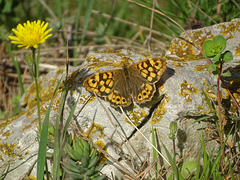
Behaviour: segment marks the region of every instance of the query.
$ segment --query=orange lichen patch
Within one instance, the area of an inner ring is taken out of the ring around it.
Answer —
[[[177,67],[184,67],[183,63],[175,62],[172,64]]]
[[[235,116],[237,115],[239,110],[238,109],[232,99],[227,91],[226,90],[225,99],[226,99],[230,101],[230,107],[229,107],[228,108],[228,114],[233,115],[231,116]],[[232,93],[232,94],[236,100],[239,105],[240,103],[240,92],[236,92]],[[228,103],[228,107],[229,105]]]
[[[191,102],[192,100],[191,95],[196,94],[198,93],[198,89],[195,87],[193,87],[192,83],[187,83],[189,82],[185,81],[180,85],[181,89],[181,92],[177,93],[185,99],[185,102]]]
[[[9,119],[2,119],[0,122],[0,127],[1,127],[0,131],[1,129],[0,133],[3,133],[3,131],[5,128],[6,127],[11,123],[13,122],[13,119],[11,118]]]
[[[39,93],[40,103],[43,104],[48,101],[52,98],[53,92],[54,92],[58,82],[57,77],[54,77],[46,79],[48,77],[44,76],[39,82],[38,85]],[[31,109],[37,105],[36,88],[35,84],[33,83],[28,89],[24,98],[23,103],[27,105],[27,109]],[[48,82],[48,86],[44,85],[44,83]],[[46,88],[47,86],[47,90]]]
[[[240,93],[239,92],[237,93],[233,93],[233,95],[238,103],[240,103]]]
[[[143,53],[141,54],[144,58],[148,58],[152,57],[152,54],[150,54]],[[161,54],[153,54],[156,56],[160,58],[164,58],[163,53]]]
[[[236,45],[236,49],[234,50],[236,55],[236,57],[240,56],[240,43],[237,47]]]
[[[6,137],[5,140],[8,139],[9,136],[15,132],[8,130],[6,131],[1,133],[2,136],[5,137]]]
[[[194,71],[205,71],[206,69],[206,65],[197,65],[194,69]]]
[[[121,68],[121,64],[119,63],[113,63],[115,62],[111,59],[103,61],[100,59],[93,56],[89,56],[87,59],[88,63],[89,62],[86,66],[86,68],[87,68],[91,71],[93,71],[100,72],[99,68],[103,67],[116,68]]]
[[[229,83],[228,88],[231,92],[238,104],[240,104],[240,79],[237,79],[233,80]],[[230,101],[230,106],[228,112],[230,114],[234,116],[235,116],[237,112],[238,114],[238,110],[235,104],[229,94],[227,90],[225,90],[225,94],[224,99],[226,99]]]
[[[169,49],[169,50],[171,53],[171,54],[175,55],[179,58],[180,58],[180,61],[189,61],[201,59],[202,55],[195,49],[197,49],[193,44],[191,40],[185,38],[183,39],[175,39],[173,40]],[[199,46],[201,47],[206,38],[205,34],[204,37],[202,34],[204,33],[201,31],[192,31],[194,32],[190,32],[193,39],[195,39]],[[179,59],[172,59],[172,60],[179,61]],[[181,36],[185,36],[183,32]]]
[[[88,99],[88,95],[87,97],[83,94],[82,93],[81,97],[80,97],[78,102],[81,104],[85,104],[86,102],[88,100],[88,102],[87,103],[89,103],[95,100],[97,98],[94,96],[92,96],[89,100]]]
[[[206,81],[207,80],[203,80],[203,84],[204,86],[208,86],[208,85]]]
[[[224,35],[231,35],[230,39],[231,38],[235,37],[233,35],[233,34],[238,31],[239,31],[240,22],[231,21],[232,22],[227,25],[223,24],[219,24],[219,26],[222,30],[221,34]]]
[[[121,68],[123,64],[124,63],[128,64],[132,62],[133,61],[124,54],[120,52],[123,50],[109,50],[107,49],[103,51],[96,51],[93,53],[110,54],[114,54],[120,58],[121,58],[121,61],[117,61],[116,59],[108,59],[103,61],[101,58],[97,58],[94,56],[88,56],[86,60],[89,62],[87,66],[86,64],[86,68],[88,68],[92,71],[93,70],[100,70],[98,69],[102,67],[117,68]]]
[[[99,140],[94,143],[95,144],[107,153],[108,153],[106,146],[103,142],[104,141]],[[98,150],[98,152],[102,154],[100,154],[100,163],[99,161],[98,165],[103,164],[107,161],[107,156],[106,155],[102,153],[101,152],[101,151]]]
[[[164,114],[167,112],[165,108],[166,103],[165,100],[166,99],[162,100],[160,104],[159,104],[155,110],[151,120],[150,122],[152,125],[157,123],[158,122],[162,119]]]
[[[23,131],[32,127],[32,125],[28,125],[23,128],[22,129]]]
[[[233,80],[229,83],[228,88],[235,91],[236,92],[240,92],[240,79],[235,79]]]
[[[94,51],[94,53],[101,54],[99,53],[104,54],[116,54],[121,55],[122,53],[121,54],[122,50],[120,49],[114,50],[108,49],[106,49],[102,51]],[[124,55],[124,54],[123,53],[123,55]]]
[[[103,126],[100,125],[93,122],[91,122],[91,126],[85,131],[82,133],[85,135],[90,139],[94,138],[93,137],[93,136],[99,138],[103,138],[104,136],[104,130]]]
[[[27,119],[28,118],[31,118],[31,116],[35,111],[36,109],[33,108],[33,109],[28,110],[26,114]]]
[[[3,154],[10,157],[15,157],[14,148],[16,145],[17,144],[12,143],[10,144],[6,143],[2,143],[1,142],[0,147],[1,154]],[[0,157],[1,161],[2,159],[2,157]]]
[[[197,106],[196,114],[197,113],[198,114],[202,114],[203,106]]]
[[[139,110],[141,111],[131,111],[127,112],[130,114],[128,115],[133,124],[137,126],[141,124],[141,123],[147,115],[147,113],[143,110]],[[125,121],[131,125],[131,124],[125,117]]]

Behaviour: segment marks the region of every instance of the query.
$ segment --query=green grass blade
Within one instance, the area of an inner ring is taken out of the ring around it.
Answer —
[[[90,18],[92,8],[94,0],[89,0],[87,1],[87,5],[86,9],[84,22],[83,26],[83,30],[81,38],[81,44],[80,42],[81,46],[84,42],[85,35],[87,30]]]
[[[81,16],[81,14],[83,7],[83,2],[85,1],[79,0],[78,4],[78,8],[77,13],[75,20],[76,24],[75,22],[75,30],[74,41],[75,39],[74,44],[74,46],[78,46],[79,40],[79,34],[77,33],[79,29],[80,20]],[[74,58],[78,57],[77,51],[74,47],[74,51],[73,54]],[[76,66],[77,64],[77,63],[75,60],[73,65]]]
[[[202,145],[203,160],[203,167],[204,165],[203,169],[200,179],[203,179],[208,177],[209,169],[208,171],[210,164],[210,162],[209,157],[206,151],[205,147],[204,138],[202,134],[201,147]]]
[[[39,148],[38,154],[37,167],[37,178],[38,180],[42,180],[44,177],[44,169],[46,158],[46,149],[47,143],[48,131],[49,119],[51,107],[53,99],[54,98],[52,98],[49,105],[48,109],[46,113],[42,127],[42,130],[40,135]],[[61,79],[60,79],[58,84],[54,91],[53,96],[54,97],[60,85]]]
[[[153,125],[152,127],[152,144],[156,147],[157,147],[156,144],[155,133],[153,132],[155,132],[153,128]],[[157,159],[157,153],[155,149],[153,147],[153,161]],[[158,167],[156,162],[155,166],[156,172],[157,170],[156,175],[156,179],[158,179],[158,172],[157,174],[158,170]]]
[[[163,143],[162,144],[163,146],[166,154],[168,158],[169,162],[171,165],[175,178],[175,179],[179,179],[179,173],[178,168],[175,161],[175,156],[173,159],[171,156],[169,152]]]
[[[195,180],[199,180],[200,170],[201,165],[200,164],[200,158],[201,154],[199,150],[198,154],[197,163],[197,168],[195,174]]]
[[[80,98],[80,94],[74,105],[71,109],[71,111],[66,122],[64,127],[63,132],[61,135],[62,135],[62,138],[60,139],[64,140],[67,132],[67,127],[68,129],[71,120],[74,114],[76,106],[77,106],[79,98]]]
[[[205,120],[212,118],[212,116],[206,116],[202,117],[194,121],[193,123],[199,122]]]
[[[211,111],[212,109],[214,113],[215,110],[214,107],[213,107],[211,102],[206,93],[204,92],[206,91],[202,91],[203,94],[206,99],[208,106],[210,109]],[[214,114],[215,116],[215,113]]]
[[[219,171],[220,167],[219,169],[220,165],[220,163],[223,150],[224,152],[225,142],[218,153],[217,157],[216,157],[214,162],[213,163],[211,171],[211,174],[210,175]]]
[[[229,168],[231,176],[231,179],[234,180],[235,180],[234,175],[230,162],[229,163]]]

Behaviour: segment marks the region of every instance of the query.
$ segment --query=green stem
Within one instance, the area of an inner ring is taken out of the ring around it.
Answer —
[[[32,48],[33,56],[33,67],[34,65],[33,69],[34,73],[33,74],[35,82],[36,88],[37,103],[38,113],[39,130],[40,134],[41,132],[41,124],[40,109],[40,101],[39,94],[38,79],[38,73],[39,75],[38,70],[39,70],[38,67],[38,62],[36,62],[36,58],[35,55],[36,49],[34,48]]]
[[[21,97],[24,93],[24,87],[22,82],[21,73],[20,67],[18,62],[16,61],[15,60],[15,59],[12,53],[11,49],[8,44],[9,43],[6,43],[6,47],[9,53],[11,59],[16,69],[18,78],[18,82],[20,89],[20,91]]]
[[[224,119],[222,115],[222,109],[221,98],[222,100],[220,89],[220,82],[222,71],[222,64],[223,66],[222,62],[220,62],[220,66],[217,82],[217,93],[218,109],[218,114],[219,122],[220,138],[220,143],[222,148],[224,141],[224,128],[225,124]],[[219,169],[219,171],[222,167],[224,156],[224,150],[222,153]]]

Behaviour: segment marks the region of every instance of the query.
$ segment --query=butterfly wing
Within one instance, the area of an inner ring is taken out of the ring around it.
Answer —
[[[121,69],[118,70],[108,71],[94,74],[86,79],[83,84],[88,91],[96,93],[98,96],[106,98],[106,100],[110,102],[111,105],[115,107],[122,106],[129,106],[131,103],[131,97],[130,93],[127,88],[126,82],[126,78],[124,77]]]
[[[146,60],[139,63],[134,64],[129,67],[131,73],[129,81],[129,86],[131,90],[134,101],[138,104],[140,104],[151,100],[156,90],[155,84],[160,78],[162,74],[166,69],[166,61],[158,58],[150,58]]]

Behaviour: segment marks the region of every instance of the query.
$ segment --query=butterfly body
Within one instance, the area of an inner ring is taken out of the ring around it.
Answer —
[[[87,91],[93,92],[109,101],[112,106],[116,107],[120,106],[124,107],[129,106],[132,102],[132,97],[136,103],[140,104],[151,100],[156,90],[155,84],[160,78],[160,77],[166,68],[166,62],[158,58],[150,58],[141,62],[133,64],[129,66],[123,63],[123,68],[115,70],[96,73],[86,79],[83,83]]]

